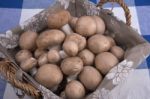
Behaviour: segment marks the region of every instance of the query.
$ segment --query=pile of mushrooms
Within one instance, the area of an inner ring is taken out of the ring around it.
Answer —
[[[65,10],[62,10],[48,17],[48,22],[47,20],[48,27],[47,29],[39,33],[32,31],[27,31],[21,34],[19,41],[19,46],[20,50],[15,54],[16,61],[24,71],[28,73],[39,83],[52,91],[61,97],[69,99],[81,99],[90,93],[96,90],[102,81],[105,75],[124,58],[124,50],[119,46],[118,46],[113,38],[105,33],[106,29],[104,21],[98,16],[87,16],[75,17],[71,16],[69,12]]]

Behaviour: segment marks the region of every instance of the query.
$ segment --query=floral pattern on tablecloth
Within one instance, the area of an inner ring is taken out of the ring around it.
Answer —
[[[107,76],[106,74],[106,78],[110,80],[112,80],[113,85],[117,85],[121,82],[125,80],[125,78],[128,78],[126,77],[130,74],[129,73],[133,71],[132,65],[133,67],[133,62],[131,61],[125,60],[123,61],[116,66],[112,69],[110,71],[108,74]]]
[[[110,90],[105,89],[107,88],[103,88],[100,90],[96,90],[93,94],[92,99],[111,99],[110,96]]]

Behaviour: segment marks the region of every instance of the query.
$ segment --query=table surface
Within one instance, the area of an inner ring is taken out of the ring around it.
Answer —
[[[0,0],[0,34],[4,33],[11,28],[15,27],[16,25],[20,24],[26,20],[27,19],[33,16],[33,15],[46,8],[51,4],[53,4],[54,0]],[[149,41],[150,41],[150,35],[149,31],[150,25],[150,0],[124,0],[129,7],[132,17],[132,27],[136,29],[143,37]],[[116,7],[113,10],[114,13],[119,19],[124,20],[125,20],[124,13],[122,9],[122,8],[117,5],[113,5]],[[4,95],[7,84],[4,80],[0,80],[0,99],[3,99],[3,95]],[[150,57],[149,57],[138,67],[139,71],[141,69],[146,69],[150,68]],[[107,8],[111,8],[111,4],[106,4],[105,7]],[[96,3],[100,0],[90,0],[94,2]]]

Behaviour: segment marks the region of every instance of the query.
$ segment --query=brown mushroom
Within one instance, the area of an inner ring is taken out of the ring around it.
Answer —
[[[118,64],[118,58],[117,60],[116,55],[115,57],[112,53],[108,52],[104,52],[99,54],[98,54],[95,59],[95,64],[97,69],[104,75],[106,75],[110,70],[112,68],[116,65]]]
[[[101,20],[103,19],[98,16],[93,16],[91,17],[95,20],[96,24],[96,33],[100,34],[104,34],[105,30],[105,24],[103,20]]]
[[[45,53],[41,55],[38,59],[38,65],[41,66],[48,63],[48,57],[47,53]]]
[[[51,63],[55,63],[59,62],[61,58],[58,51],[56,50],[50,50],[48,53],[47,57],[49,62]]]
[[[32,57],[27,59],[23,61],[22,61],[20,66],[22,69],[23,70],[27,72],[37,65],[37,60],[34,58]]]
[[[47,30],[41,33],[37,39],[36,42],[38,48],[41,49],[46,49],[50,46],[58,45],[62,43],[63,42],[65,38],[65,34],[61,31],[59,30],[53,29],[51,30]]]
[[[110,51],[112,51],[110,52],[114,55],[120,60],[124,57],[124,53],[125,53],[123,49],[121,47],[117,46],[113,46]]]
[[[86,89],[93,91],[96,90],[96,89],[102,80],[102,76],[99,72],[98,70],[91,66],[84,66],[84,67],[80,74],[79,75],[79,79],[81,82],[82,84],[83,82],[83,86],[84,85]]]
[[[65,75],[69,76],[68,78],[68,82],[70,79],[75,79],[78,74],[80,73],[83,68],[83,63],[81,59],[82,58],[76,57],[68,57],[70,58],[66,58],[61,62],[61,66],[60,66],[62,71]]]
[[[35,32],[29,31],[25,31],[27,32],[22,33],[19,39],[19,46],[22,48],[20,49],[32,50],[36,48],[36,41],[38,34]]]
[[[85,95],[85,89],[83,85],[78,81],[76,80],[72,80],[74,81],[69,82],[66,87],[65,90],[65,94],[67,98],[68,99],[82,99]]]
[[[63,48],[64,52],[66,52],[67,55],[72,56],[76,56],[78,53],[78,46],[75,42],[71,41],[67,41],[63,44]]]
[[[48,16],[48,27],[51,29],[59,29],[63,30],[66,34],[69,34],[73,32],[71,28],[68,24],[70,19],[71,19],[71,17],[70,13],[66,10],[61,10],[57,12]]]
[[[46,50],[36,49],[34,53],[34,57],[37,58],[38,58],[42,55],[47,52]]]
[[[75,30],[76,24],[76,23],[78,19],[77,17],[72,17],[69,22],[70,25],[73,30]]]
[[[75,27],[76,32],[83,36],[88,37],[95,34],[96,32],[96,23],[94,19],[90,16],[82,16],[77,20],[76,25],[76,29]]]
[[[29,58],[32,57],[32,53],[28,50],[21,50],[18,52],[17,53],[15,56],[16,61],[20,63],[23,61],[24,61]]]
[[[74,33],[73,33],[69,35],[67,35],[67,36],[64,43],[63,44],[63,48],[67,55],[68,53],[68,56],[75,56],[79,53],[77,52],[80,51],[84,49],[86,45],[86,41],[85,37],[82,36],[78,34]]]
[[[109,50],[111,45],[108,39],[104,36],[100,34],[97,34],[93,36],[88,39],[88,47],[92,52],[96,54],[107,51]]]
[[[63,75],[60,69],[57,65],[51,64],[46,64],[42,66],[38,69],[38,70],[35,76],[36,81],[43,85],[44,86],[50,89],[51,89],[60,84],[63,78]]]
[[[73,41],[77,43],[78,45],[79,51],[83,50],[84,49],[86,45],[86,41],[85,37],[82,36],[78,34],[74,33],[73,33],[69,35],[68,35],[65,40],[66,41]]]
[[[112,37],[108,36],[106,36],[109,41],[110,41],[111,45],[111,47],[115,46],[116,45],[115,41]]]
[[[78,55],[82,60],[85,66],[86,64],[86,66],[89,65],[93,65],[94,60],[95,56],[90,50],[86,49],[85,49],[81,51]]]

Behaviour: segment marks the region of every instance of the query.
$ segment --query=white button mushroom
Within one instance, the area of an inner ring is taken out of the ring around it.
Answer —
[[[96,89],[102,80],[102,76],[99,72],[98,70],[91,66],[84,66],[84,67],[80,74],[79,75],[79,79],[81,82],[81,84],[82,82],[86,89],[87,89],[91,91],[97,90]]]
[[[35,76],[36,81],[43,85],[44,86],[50,89],[54,88],[54,87],[59,85],[63,79],[63,75],[60,69],[57,65],[51,64],[46,64],[42,66],[41,66],[38,70]]]
[[[104,75],[106,75],[110,70],[112,68],[116,65],[118,64],[118,60],[112,53],[108,52],[105,52],[98,54],[95,59],[95,64],[97,69]]]
[[[70,82],[66,85],[65,91],[65,95],[67,98],[68,99],[82,99],[85,95],[85,89],[83,85],[78,81],[76,80],[74,80]]]

